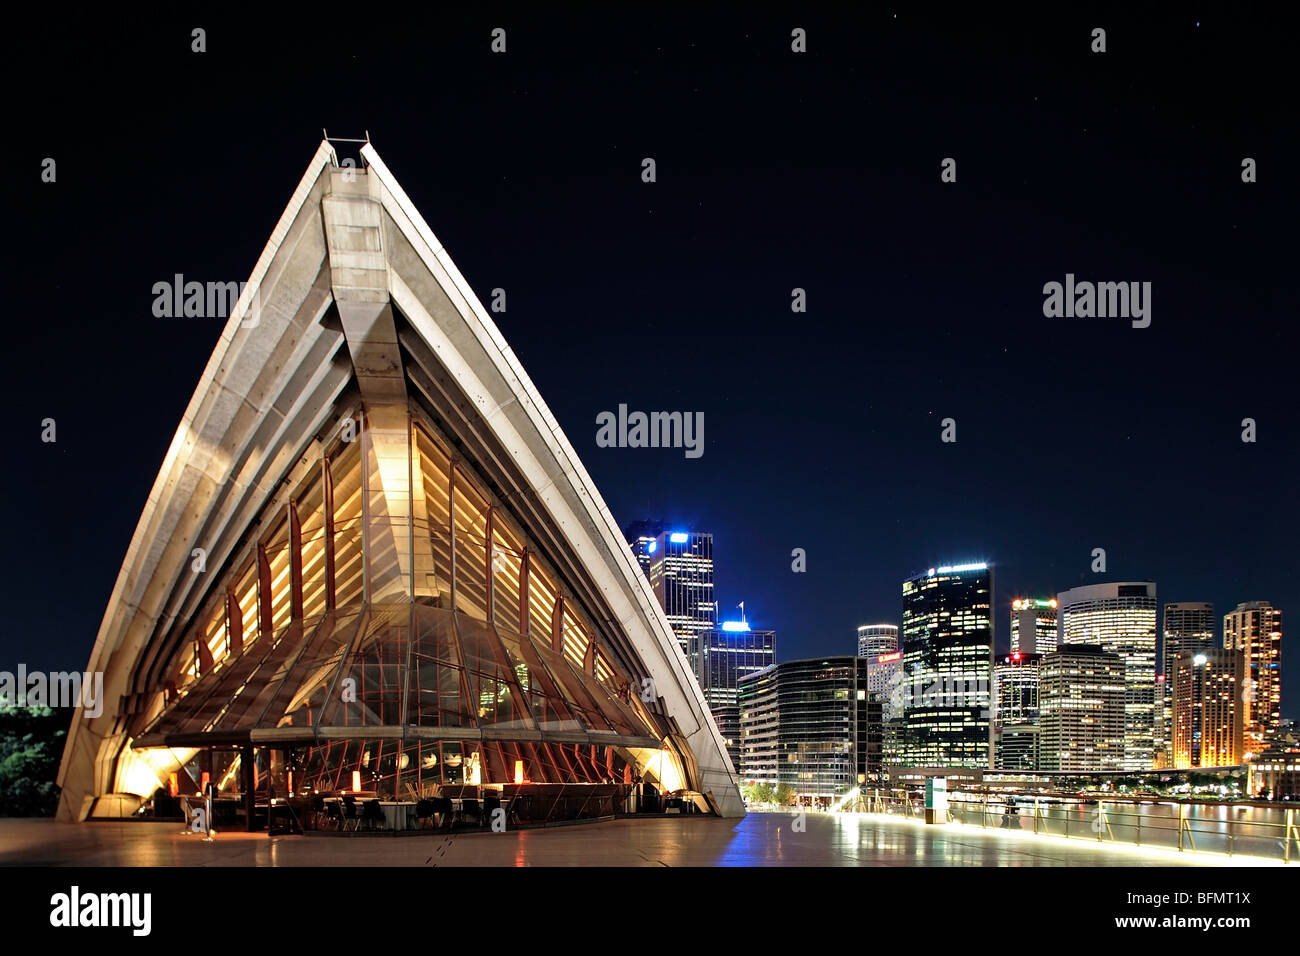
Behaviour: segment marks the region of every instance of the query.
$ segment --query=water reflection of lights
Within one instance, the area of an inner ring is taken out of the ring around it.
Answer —
[[[991,839],[1010,842],[1054,845],[1103,855],[1119,854],[1143,858],[1150,861],[1193,862],[1197,865],[1212,866],[1282,866],[1284,861],[1243,854],[1228,855],[1224,853],[1192,850],[1180,851],[1176,849],[1149,845],[1140,845],[1066,837],[1023,830],[1008,830],[954,822],[940,825],[928,824],[918,818],[904,818],[887,814],[843,813],[836,816],[842,821],[850,817],[863,817],[924,830],[959,833],[964,836],[979,834]]]

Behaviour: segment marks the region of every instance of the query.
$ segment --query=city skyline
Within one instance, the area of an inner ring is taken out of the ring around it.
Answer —
[[[994,632],[994,659],[1012,652],[1012,626],[1009,615],[1023,598],[1021,591],[1004,590],[1000,585],[1000,578],[994,575],[992,624]],[[1183,611],[1191,605],[1208,607],[1213,613],[1214,603],[1187,600],[1165,601],[1163,596],[1155,600],[1156,626],[1155,674],[1162,680],[1173,675],[1164,669],[1170,652],[1166,647],[1166,638],[1169,626],[1165,617],[1173,607]],[[867,617],[853,627],[855,634],[847,638],[860,645],[862,630],[878,627],[893,627],[896,632],[899,625],[889,621],[887,615],[882,614],[875,618]],[[1283,654],[1281,707],[1283,718],[1292,718],[1292,712],[1288,709],[1286,653],[1288,629],[1284,626],[1282,640]],[[1167,689],[1158,681],[1155,690],[1153,725],[1158,735],[1164,723],[1164,695]],[[707,534],[710,540],[711,553],[727,553],[725,542],[719,546],[715,535],[682,525],[672,525],[678,534]],[[638,520],[629,523],[625,529],[625,537],[632,529],[646,526],[658,526],[658,534],[669,537],[673,532],[666,523]],[[1111,575],[1092,575],[1093,580],[1083,580],[1076,587],[1102,586],[1121,583]],[[1224,614],[1215,618],[1214,648],[1223,648],[1225,636],[1223,625]],[[714,558],[712,575],[716,585],[717,576],[716,567],[722,567],[721,577],[724,584],[719,590],[725,594],[725,583],[729,572],[726,561]],[[815,657],[820,655],[791,651],[777,654],[777,662]],[[1034,593],[1051,594],[1052,598],[1039,600],[1052,602],[1051,613],[1056,614],[1055,600],[1061,589],[1044,588]],[[831,640],[822,656],[842,656],[843,651]],[[1249,601],[1233,601],[1229,606],[1257,603],[1277,605],[1265,599],[1253,599]],[[994,572],[1000,566],[995,562],[980,562]],[[640,555],[634,541],[628,541],[635,555]],[[902,606],[900,602],[897,612],[897,620],[901,620]],[[731,603],[728,597],[728,602],[717,602],[721,608]],[[1147,579],[1159,586],[1159,578]],[[1277,608],[1285,614],[1286,608]],[[721,620],[727,615],[719,614]]]

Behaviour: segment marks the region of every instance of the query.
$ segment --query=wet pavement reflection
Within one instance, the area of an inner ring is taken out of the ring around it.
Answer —
[[[71,824],[44,820],[0,820],[0,865],[103,866],[723,866],[1032,866],[1255,865],[1265,861],[1104,844],[958,825],[926,826],[921,822],[868,815],[752,813],[739,821],[696,817],[625,820],[555,829],[453,834],[275,836],[223,831],[211,845],[181,832],[177,825],[135,822]]]

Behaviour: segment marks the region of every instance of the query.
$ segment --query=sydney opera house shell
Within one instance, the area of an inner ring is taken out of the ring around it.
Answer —
[[[207,787],[241,807],[250,828],[257,803],[352,791],[390,802],[494,790],[528,807],[521,819],[573,818],[624,806],[628,789],[642,780],[723,817],[744,813],[732,764],[678,643],[611,515],[575,452],[483,306],[369,142],[360,169],[340,166],[333,144],[322,141],[240,297],[176,432],[130,543],[86,670],[103,672],[106,706],[98,718],[76,713],[60,769],[61,818],[79,820],[129,815],[155,792],[194,793]]]

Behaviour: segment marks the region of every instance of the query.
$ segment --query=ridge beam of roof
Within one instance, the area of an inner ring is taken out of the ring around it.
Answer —
[[[373,514],[370,532],[378,537],[380,553],[391,544],[399,568],[399,579],[383,581],[370,600],[379,600],[399,590],[414,597],[418,572],[433,568],[432,547],[427,535],[412,536],[412,518],[425,519],[423,493],[413,502],[413,453],[406,384],[389,290],[389,266],[382,236],[382,202],[372,191],[379,189],[372,179],[351,169],[330,172],[330,190],[321,203],[331,276],[331,285],[368,421],[368,448],[363,443],[363,455],[374,457],[384,501],[384,514]]]
[[[367,404],[406,405],[406,388],[389,293],[388,264],[382,242],[381,202],[369,194],[371,179],[350,170],[331,170],[330,192],[321,202],[331,274],[331,286],[362,396]],[[350,173],[357,181],[347,181]]]

